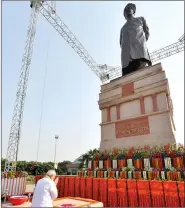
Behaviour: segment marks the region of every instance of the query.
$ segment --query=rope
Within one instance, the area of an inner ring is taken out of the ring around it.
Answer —
[[[40,145],[41,133],[42,127],[41,129],[42,125],[43,113],[44,100],[45,92],[46,78],[48,67],[48,58],[50,43],[50,39],[49,37],[48,44],[48,45],[46,57],[46,63],[44,75],[44,81],[42,93],[41,109],[40,120],[39,129],[38,142],[37,147],[37,151],[36,162],[38,162],[39,149]]]

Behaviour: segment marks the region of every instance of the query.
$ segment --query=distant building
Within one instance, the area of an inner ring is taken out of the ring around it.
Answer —
[[[82,155],[79,157],[70,164],[68,164],[66,165],[68,174],[73,175],[77,175],[80,163],[81,163],[80,159],[82,159]]]

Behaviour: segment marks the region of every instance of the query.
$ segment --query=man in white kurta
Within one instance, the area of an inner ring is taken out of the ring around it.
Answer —
[[[33,196],[32,201],[32,207],[53,207],[53,203],[52,205],[53,200],[57,198],[58,194],[58,192],[56,186],[56,180],[54,183],[55,176],[56,178],[56,172],[53,170],[51,170],[47,172],[46,176],[42,179],[39,180],[36,185]]]

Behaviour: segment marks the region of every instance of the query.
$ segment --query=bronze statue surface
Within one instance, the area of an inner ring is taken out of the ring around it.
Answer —
[[[151,65],[151,63],[146,43],[149,37],[149,28],[144,17],[135,17],[136,8],[135,4],[130,3],[126,5],[126,6],[123,13],[125,18],[127,21],[123,26],[121,29],[120,36],[121,57],[122,71],[122,76],[142,68],[147,65]]]

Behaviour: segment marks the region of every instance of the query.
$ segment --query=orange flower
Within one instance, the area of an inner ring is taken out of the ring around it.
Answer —
[[[133,147],[131,148],[130,148],[127,154],[127,157],[132,157],[135,151],[134,147]]]
[[[119,152],[120,151],[116,148],[113,149],[113,154],[114,156],[118,156]]]
[[[169,144],[165,145],[164,148],[165,152],[169,152],[171,149],[171,145]]]
[[[145,151],[150,150],[150,146],[146,145],[145,144],[144,149]]]

